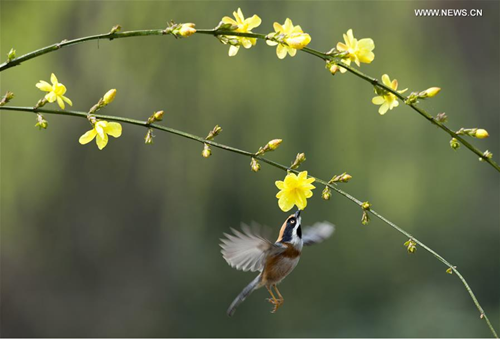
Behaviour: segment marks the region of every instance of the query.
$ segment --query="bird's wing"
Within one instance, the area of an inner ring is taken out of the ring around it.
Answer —
[[[317,223],[310,227],[304,228],[302,240],[304,245],[311,245],[319,243],[330,237],[333,233],[335,228],[333,224],[324,221],[324,222]]]
[[[242,271],[262,271],[265,263],[265,259],[267,255],[276,246],[263,235],[264,231],[259,225],[254,223],[251,227],[244,224],[242,226],[242,232],[232,229],[233,234],[224,234],[226,238],[221,239],[222,243],[220,245],[222,249],[221,251],[224,258],[230,266]]]

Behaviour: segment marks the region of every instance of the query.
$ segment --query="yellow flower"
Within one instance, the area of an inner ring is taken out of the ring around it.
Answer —
[[[374,59],[374,53],[371,51],[375,48],[373,39],[368,38],[360,39],[359,41],[355,38],[354,38],[352,29],[349,29],[347,33],[343,35],[345,43],[338,42],[337,46],[337,50],[342,52],[346,52],[348,53],[345,58],[341,62],[345,64],[350,65],[353,60],[359,68],[361,62],[366,63],[371,63]],[[345,68],[339,67],[342,73],[346,72]]]
[[[72,101],[68,98],[64,96],[65,92],[66,92],[66,88],[63,84],[58,82],[58,80],[55,75],[55,74],[51,73],[51,79],[52,85],[51,85],[45,81],[41,80],[36,84],[36,87],[43,91],[50,92],[45,95],[45,99],[49,102],[52,103],[57,100],[57,102],[60,108],[62,109],[66,108],[64,102],[65,102],[72,106]]]
[[[79,142],[83,145],[91,142],[95,137],[98,148],[101,150],[107,145],[108,141],[108,134],[116,138],[120,137],[122,133],[122,127],[119,123],[113,122],[109,122],[102,120],[100,120],[95,123],[93,128],[80,137]]]
[[[289,211],[295,205],[302,210],[307,206],[307,199],[313,195],[312,190],[316,188],[311,184],[316,180],[313,178],[307,178],[307,171],[303,171],[297,175],[293,173],[288,173],[284,180],[285,181],[276,181],[275,184],[280,191],[275,195],[279,199],[278,203],[280,208],[285,212]]]
[[[283,43],[271,40],[266,40],[266,43],[270,46],[274,46],[278,45],[276,51],[278,58],[283,59],[286,57],[287,53],[291,56],[295,56],[297,49],[302,49],[310,43],[311,39],[310,34],[304,33],[299,25],[294,26],[291,20],[288,17],[283,25],[275,22],[273,26],[275,30],[274,36],[280,39]]]
[[[376,105],[382,105],[379,109],[379,114],[383,115],[389,110],[391,110],[399,105],[399,101],[395,95],[389,92],[383,91],[379,91],[378,93],[382,93],[381,95],[377,96],[372,99],[372,103]],[[397,90],[398,82],[395,78],[392,82],[387,74],[382,75],[382,82],[387,86],[393,89],[393,90]],[[398,91],[398,93],[404,93],[407,89]],[[376,92],[377,93],[377,89]]]
[[[239,7],[237,12],[232,12],[236,20],[226,16],[222,18],[222,22],[226,24],[230,24],[236,26],[235,32],[247,33],[251,33],[251,29],[258,27],[261,23],[260,16],[254,15],[250,18],[245,19],[242,12]],[[230,37],[240,42],[236,45],[231,45],[229,51],[229,56],[235,56],[237,53],[241,45],[245,48],[248,49],[256,44],[257,38],[239,37],[234,36]]]

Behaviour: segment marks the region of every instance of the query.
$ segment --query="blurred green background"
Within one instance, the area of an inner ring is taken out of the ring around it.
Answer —
[[[337,225],[335,236],[320,246],[307,248],[297,268],[279,287],[287,302],[276,314],[271,314],[265,289],[253,293],[231,319],[224,314],[229,303],[256,274],[234,271],[223,261],[218,244],[222,233],[245,222],[257,221],[277,230],[287,215],[278,209],[274,181],[283,179],[285,173],[263,164],[261,172],[251,173],[248,158],[216,149],[208,160],[201,157],[202,144],[157,131],[153,147],[144,145],[145,128],[125,124],[122,138],[112,139],[102,152],[94,143],[81,147],[77,138],[90,128],[85,119],[47,115],[49,130],[37,131],[34,114],[1,111],[1,336],[230,337],[485,337],[491,334],[458,278],[445,273],[446,267],[422,249],[409,256],[402,244],[408,239],[376,219],[363,227],[360,208],[336,193],[328,203],[319,198],[322,187],[318,186],[302,218],[305,224],[327,220]],[[342,187],[429,245],[461,270],[498,331],[500,327],[499,173],[465,149],[451,151],[448,136],[403,105],[381,117],[370,99],[375,95],[369,84],[349,74],[330,76],[320,60],[302,53],[279,61],[273,49],[262,42],[230,59],[228,49],[211,36],[196,35],[179,41],[170,36],[94,41],[62,49],[1,73],[1,92],[13,91],[16,95],[13,105],[32,106],[44,95],[34,85],[54,72],[67,87],[75,110],[87,111],[110,87],[118,90],[117,99],[100,113],[145,119],[155,110],[165,109],[164,125],[203,136],[217,123],[225,129],[216,141],[253,151],[273,138],[283,138],[283,145],[268,158],[288,165],[298,152],[306,152],[307,160],[302,168],[323,179],[347,170],[355,179]],[[166,27],[166,21],[195,22],[199,28],[210,28],[240,6],[247,17],[257,13],[264,23],[255,32],[270,33],[273,22],[290,18],[312,36],[311,47],[325,51],[336,45],[350,27],[358,38],[371,37],[375,42],[375,61],[361,70],[379,78],[386,72],[411,91],[436,86],[444,88],[438,96],[421,104],[432,113],[447,112],[450,128],[481,127],[490,131],[490,139],[471,141],[480,148],[499,155],[499,2],[325,1],[227,1],[85,2],[1,1],[1,59],[14,47],[19,55],[62,40],[106,32],[118,23],[126,30]],[[424,18],[413,15],[416,8],[482,8],[482,18]]]

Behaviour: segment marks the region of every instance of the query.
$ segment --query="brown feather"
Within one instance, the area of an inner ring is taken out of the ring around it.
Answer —
[[[280,242],[282,239],[284,232],[286,228],[287,223],[290,218],[294,216],[294,214],[291,215],[286,219],[282,225],[282,226],[279,233],[278,240],[277,238],[276,242]]]

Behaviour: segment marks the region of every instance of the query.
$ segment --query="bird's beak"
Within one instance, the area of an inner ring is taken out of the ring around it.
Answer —
[[[300,217],[301,210],[299,208],[295,214],[295,217],[298,218]]]

